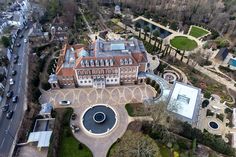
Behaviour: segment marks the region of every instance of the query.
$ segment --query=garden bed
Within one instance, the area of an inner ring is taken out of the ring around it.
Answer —
[[[133,117],[138,116],[147,116],[146,114],[147,112],[145,110],[145,105],[141,103],[129,103],[125,105],[125,107],[129,115],[129,116]]]
[[[225,86],[214,80],[206,75],[201,73],[188,65],[187,65],[176,59],[174,61],[172,57],[168,57],[163,59],[173,66],[176,66],[183,71],[186,75],[191,84],[196,87],[201,88],[203,93],[217,94],[218,95],[221,97],[222,101],[226,101],[230,102],[232,101],[232,97],[229,94]],[[234,105],[230,106],[231,107]]]

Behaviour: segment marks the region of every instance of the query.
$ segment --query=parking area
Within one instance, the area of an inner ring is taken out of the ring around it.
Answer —
[[[148,85],[142,84],[144,85],[117,86],[110,87],[106,87],[105,89],[83,88],[65,89],[52,90],[43,92],[42,95],[39,100],[41,104],[46,103],[51,103],[56,107],[61,107],[59,104],[60,101],[65,100],[71,101],[71,107],[76,108],[82,106],[86,106],[88,105],[99,104],[120,105],[132,102],[132,103],[141,102],[146,99],[151,98],[156,96],[156,92],[155,89]]]

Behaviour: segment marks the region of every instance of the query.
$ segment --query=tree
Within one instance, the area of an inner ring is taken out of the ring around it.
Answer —
[[[118,140],[115,145],[111,148],[109,156],[112,157],[160,157],[159,148],[155,141],[147,135],[145,135],[140,132],[134,132],[130,130],[128,130],[123,136],[122,138]]]
[[[5,48],[9,47],[10,45],[10,38],[5,36],[2,36],[1,41]]]
[[[68,26],[72,26],[75,18],[75,16],[78,11],[77,5],[75,1],[76,0],[68,0],[64,1],[60,1],[62,2],[62,11],[63,11],[62,13],[66,23],[67,23]]]
[[[154,43],[153,50],[154,52],[156,48],[156,44],[158,40],[158,38],[160,34],[161,33],[157,30],[153,32],[153,36],[155,37],[155,42]]]
[[[141,26],[139,22],[136,22],[135,25],[135,29],[136,31],[139,30],[139,39],[141,36]]]
[[[61,7],[59,3],[59,0],[50,0],[48,4],[47,11],[47,12],[49,19],[53,19],[56,15],[61,13]]]
[[[146,41],[146,38],[147,34],[150,30],[151,29],[147,26],[144,27],[145,36],[144,37],[144,41]]]

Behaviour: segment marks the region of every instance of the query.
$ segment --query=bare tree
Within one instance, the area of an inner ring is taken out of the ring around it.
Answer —
[[[74,22],[74,18],[78,10],[77,5],[75,0],[71,0],[63,1],[64,0],[61,1],[62,5],[63,15],[65,23],[69,26],[72,26]]]
[[[147,135],[145,135],[140,132],[135,132],[128,130],[121,139],[119,139],[117,143],[112,148],[110,152],[110,156],[113,157],[160,157],[159,148],[156,143],[156,142]]]

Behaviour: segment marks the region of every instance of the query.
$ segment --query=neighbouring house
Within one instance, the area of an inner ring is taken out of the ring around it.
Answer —
[[[221,48],[218,52],[215,57],[216,60],[220,61],[224,61],[227,56],[229,52],[228,48]]]
[[[14,26],[21,29],[23,28],[27,21],[27,14],[29,11],[31,6],[28,0],[24,0],[20,2],[18,1],[14,2],[5,12],[0,13],[0,33],[2,33],[4,29],[10,26]]]
[[[236,70],[236,57],[232,58],[231,57],[228,63],[230,69],[232,70]]]
[[[175,82],[169,96],[169,99],[167,109],[171,112],[175,114],[176,118],[177,118],[180,120],[185,122],[185,121],[195,126],[197,125],[200,107],[201,105],[201,89],[196,87],[191,86],[183,83],[177,82]]]
[[[47,32],[43,32],[42,29],[41,25],[37,23],[34,23],[32,29],[30,31],[29,37],[29,41],[32,45],[39,44],[43,44],[48,42],[49,40],[49,33]]]
[[[70,45],[66,44],[63,48],[58,59],[56,70],[55,74],[50,76],[49,83],[51,83],[52,88],[58,87],[62,88],[73,87],[80,87],[87,86],[97,88],[103,88],[108,85],[133,84],[141,83],[144,81],[143,78],[139,78],[138,75],[141,72],[145,72],[149,69],[147,68],[148,62],[146,51],[142,41],[140,41],[134,38],[131,38],[127,40],[111,40],[107,41],[100,39],[95,40],[92,44],[86,47],[80,44],[74,45]]]
[[[53,109],[53,108],[52,104],[49,103],[45,103],[41,105],[41,109],[39,113],[39,115],[41,115],[45,118],[51,118],[51,113]]]
[[[115,8],[114,13],[118,15],[122,14],[121,13],[121,9],[119,5],[116,5]]]
[[[55,17],[50,28],[51,35],[52,35],[51,39],[54,41],[64,42],[67,41],[68,37],[68,28],[65,24],[62,18],[58,16],[56,17]]]
[[[54,123],[55,119],[53,118],[49,118],[45,119],[37,119],[35,123],[34,128],[32,132],[30,132],[27,143],[31,143],[29,144],[34,145],[40,150],[42,149],[46,149],[48,148],[50,144],[50,140],[53,130]]]

